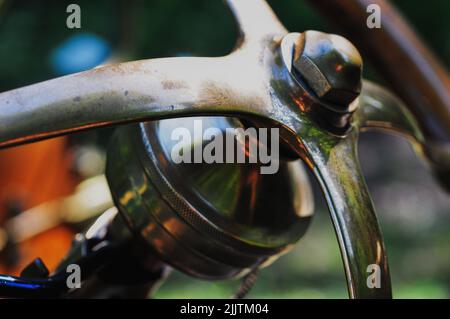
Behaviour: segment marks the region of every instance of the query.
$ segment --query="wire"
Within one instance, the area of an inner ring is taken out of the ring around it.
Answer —
[[[235,299],[243,299],[250,291],[253,287],[257,279],[257,274],[258,270],[259,269],[255,268],[243,278],[241,285],[238,290],[234,295],[232,298]]]

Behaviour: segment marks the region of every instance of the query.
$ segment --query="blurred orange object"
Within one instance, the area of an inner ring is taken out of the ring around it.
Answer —
[[[77,182],[75,176],[71,173],[72,159],[66,136],[13,148],[0,151],[0,225],[6,220],[8,208],[12,203],[19,203],[22,211],[50,200],[71,194]],[[9,269],[4,265],[0,264],[0,272],[17,275],[28,263],[40,256],[51,272],[54,269],[70,247],[73,234],[67,227],[59,226],[22,243],[17,247],[20,256],[18,264]]]

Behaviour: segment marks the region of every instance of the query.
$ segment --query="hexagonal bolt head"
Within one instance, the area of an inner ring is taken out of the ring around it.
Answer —
[[[305,81],[320,99],[338,105],[347,106],[360,94],[362,79],[362,59],[358,51],[351,42],[341,36],[314,31],[305,31],[301,36],[295,46],[292,64],[293,69],[298,72]]]

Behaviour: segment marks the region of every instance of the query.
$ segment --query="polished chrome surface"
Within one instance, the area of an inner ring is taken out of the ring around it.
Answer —
[[[415,149],[429,165],[446,190],[450,190],[450,177],[448,172],[450,172],[450,148],[447,143],[441,143],[434,140],[427,140],[421,130],[414,116],[408,110],[401,100],[383,88],[373,83],[366,81],[363,87],[363,92],[360,103],[364,106],[355,119],[356,124],[360,130],[364,130],[373,128],[399,134],[407,138],[412,142]]]
[[[309,136],[304,141],[305,146],[308,150],[310,160],[312,161],[313,169],[327,200],[339,243],[349,286],[349,295],[354,298],[384,298],[391,297],[391,287],[387,259],[384,245],[372,202],[359,166],[357,154],[357,132],[353,131],[344,139],[338,139],[321,135],[319,131],[316,136]],[[381,287],[376,289],[367,288],[366,280],[368,275],[367,269],[370,264],[377,264],[381,270]]]
[[[293,63],[294,68],[320,98],[334,104],[346,106],[358,97],[361,89],[362,59],[359,53],[352,43],[342,36],[309,30],[302,33],[295,43]]]
[[[233,163],[175,163],[171,156],[172,147],[177,143],[170,138],[174,128],[186,128],[194,135],[194,121],[201,121],[204,129],[213,128],[217,129],[215,136],[225,139],[227,129],[243,127],[239,120],[214,117],[202,118],[186,118],[156,121],[120,129],[110,148],[107,167],[107,175],[116,204],[124,215],[133,232],[139,232],[166,261],[181,270],[198,277],[213,279],[234,277],[247,273],[254,268],[274,261],[275,257],[285,252],[303,236],[311,219],[313,198],[305,172],[299,161],[281,161],[279,170],[276,174],[260,175],[260,163]],[[201,139],[192,142],[185,140],[185,146],[194,150],[203,147],[209,140]],[[245,143],[238,146],[245,149]]]
[[[199,58],[193,57],[152,59],[109,65],[10,91],[0,94],[0,147],[24,143],[53,136],[91,128],[133,121],[202,114],[253,114],[267,116],[266,112],[271,112],[269,93],[266,89],[267,69],[263,67],[264,51],[273,44],[273,36],[282,35],[287,32],[263,0],[254,0],[242,1],[231,0],[227,2],[232,9],[239,24],[243,38],[239,47],[229,56],[217,58]]]
[[[263,0],[227,0],[241,29],[241,37],[235,50],[223,58],[178,58],[145,60],[112,65],[18,89],[0,94],[0,146],[8,146],[84,129],[127,122],[202,115],[228,115],[270,127],[279,127],[282,140],[314,173],[322,188],[329,206],[342,254],[350,296],[357,298],[385,298],[391,296],[390,279],[382,237],[368,192],[357,161],[356,146],[359,131],[369,128],[383,128],[415,137],[420,143],[424,142],[412,116],[384,91],[369,84],[364,85],[360,96],[344,110],[319,98],[292,71],[297,34],[289,34]],[[206,263],[206,258],[186,259],[182,253],[193,242],[184,242],[184,248],[176,245],[157,247],[158,243],[170,242],[173,237],[161,227],[144,227],[148,225],[161,225],[148,220],[155,215],[171,211],[170,203],[161,201],[133,152],[133,144],[125,138],[117,144],[123,145],[109,158],[116,156],[115,164],[111,166],[112,178],[110,184],[119,206],[126,207],[128,222],[133,229],[139,229],[146,238],[151,237],[158,250],[179,257],[178,262],[181,266],[201,272],[211,271],[217,263]],[[366,268],[375,263],[381,268],[381,288],[370,289],[366,284]],[[237,269],[231,267],[211,276],[230,274]],[[167,225],[180,219],[167,217],[162,222]],[[210,245],[208,239],[196,244]]]
[[[446,66],[427,45],[401,12],[396,7],[396,1],[380,0],[358,0],[348,1],[308,0],[309,4],[317,8],[330,22],[334,22],[337,28],[352,40],[363,53],[365,62],[370,61],[373,68],[392,88],[406,104],[408,108],[415,116],[427,140],[427,146],[432,141],[439,148],[443,147],[448,153],[450,138],[450,76]],[[368,15],[367,10],[369,3],[380,7],[380,28],[360,27],[366,25]],[[447,177],[450,171],[447,168]]]

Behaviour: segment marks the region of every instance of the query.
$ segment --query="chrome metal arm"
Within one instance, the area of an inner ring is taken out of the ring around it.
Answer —
[[[304,138],[303,142],[308,152],[313,171],[325,195],[335,229],[342,257],[348,285],[349,295],[353,298],[387,298],[392,297],[389,269],[382,235],[377,220],[374,208],[362,173],[359,166],[357,151],[357,139],[358,135],[356,131],[352,132],[346,139],[340,141],[316,131],[316,134]],[[381,281],[377,287],[368,286],[367,279],[373,270],[375,264]]]
[[[310,94],[293,80],[290,66],[284,67],[280,43],[287,32],[263,0],[229,0],[228,3],[236,17],[243,35],[240,44],[232,54],[221,58],[181,58],[146,60],[107,66],[81,73],[37,84],[0,94],[0,147],[22,143],[83,129],[127,122],[194,115],[229,114],[234,116],[251,115],[268,120],[269,125],[276,125],[285,128],[293,147],[313,169],[326,195],[342,252],[351,297],[390,297],[390,287],[382,240],[371,203],[358,168],[354,147],[356,133],[339,137],[318,126],[309,111],[320,106],[308,98]],[[377,263],[384,269],[382,290],[371,290],[363,285],[368,264]],[[293,52],[285,49],[289,58]]]
[[[265,0],[248,0],[244,1],[240,0],[226,0],[236,19],[244,42],[260,42],[262,38],[267,37],[267,35],[280,34],[287,34],[287,31],[281,23],[268,5]]]
[[[260,87],[262,70],[254,59],[256,52],[263,49],[268,35],[287,33],[264,0],[228,0],[227,2],[236,18],[241,30],[246,50],[236,50],[234,54],[221,58],[172,58],[137,61],[101,67],[88,71],[32,85],[0,94],[0,147],[15,145],[80,130],[134,121],[140,121],[182,116],[212,114],[231,114],[254,113],[251,109],[264,109],[263,104],[267,102],[262,100]]]
[[[355,114],[355,118],[354,125],[360,130],[377,129],[402,135],[407,138],[412,142],[420,145],[425,142],[424,137],[414,117],[399,99],[394,95],[384,88],[370,81],[363,81],[363,86],[361,95],[359,99],[360,106]]]
[[[169,58],[165,59],[145,60],[106,66],[80,73],[32,85],[0,94],[0,147],[22,143],[84,129],[128,122],[208,113],[221,114],[229,112],[242,113],[249,112],[247,105],[253,106],[245,100],[252,93],[246,92],[245,86],[239,86],[240,81],[235,81],[235,73],[239,65],[229,63],[230,58]]]
[[[363,131],[373,129],[379,130],[400,135],[408,139],[411,143],[416,153],[430,165],[437,178],[446,189],[450,191],[450,184],[449,180],[450,174],[450,149],[447,143],[426,140],[415,118],[401,100],[387,90],[380,86],[368,81],[364,81],[362,93],[360,97],[360,108],[356,111],[354,124],[358,129]]]
[[[376,85],[365,81],[357,105],[348,101],[360,93],[360,57],[353,47],[349,52],[346,40],[337,36],[329,36],[315,32],[288,35],[286,30],[263,0],[228,0],[243,35],[238,47],[228,56],[217,58],[176,58],[145,60],[107,66],[14,90],[0,94],[0,148],[85,129],[128,122],[197,115],[230,115],[236,117],[244,116],[266,120],[267,125],[281,127],[283,140],[306,162],[317,178],[326,197],[342,254],[351,297],[375,298],[391,297],[390,276],[382,237],[369,194],[359,167],[356,148],[359,131],[371,128],[386,129],[412,137],[424,146],[423,137],[412,117],[397,99]],[[374,264],[380,267],[381,288],[367,286],[367,267]],[[329,53],[314,49],[316,41],[325,41]],[[311,87],[318,78],[324,99]],[[297,66],[292,69],[295,54]],[[354,87],[351,95],[347,89]]]

